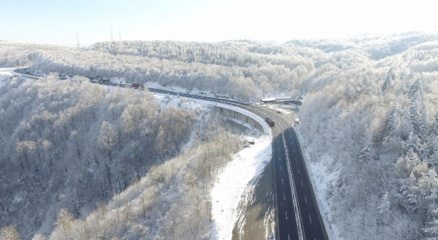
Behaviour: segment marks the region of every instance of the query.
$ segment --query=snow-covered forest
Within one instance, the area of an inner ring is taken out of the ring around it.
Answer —
[[[304,96],[304,102],[298,113],[301,122],[297,129],[302,140],[301,144],[317,184],[318,191],[334,233],[340,239],[438,239],[438,36],[418,32],[385,37],[367,37],[337,40],[296,40],[284,43],[237,41],[213,43],[157,42],[104,42],[82,49],[1,42],[0,48],[0,67],[29,66],[34,73],[59,73],[77,75],[72,81],[56,81],[54,75],[33,83],[18,79],[5,82],[0,88],[1,174],[2,207],[18,214],[6,215],[4,208],[0,214],[1,222],[11,223],[18,218],[40,219],[41,225],[50,232],[50,223],[34,212],[35,206],[46,206],[45,213],[58,221],[50,237],[57,239],[72,232],[87,237],[92,226],[105,236],[119,236],[128,232],[132,236],[175,236],[181,232],[191,233],[194,238],[209,237],[205,225],[188,229],[159,227],[160,223],[186,219],[184,213],[176,212],[172,221],[161,215],[162,222],[156,222],[156,216],[148,218],[158,208],[176,209],[190,199],[196,199],[197,192],[184,193],[173,206],[166,205],[164,192],[176,182],[185,186],[200,182],[198,174],[184,175],[180,172],[165,173],[171,169],[203,169],[203,153],[224,163],[222,152],[206,153],[203,146],[211,144],[228,153],[237,152],[237,139],[230,133],[216,138],[214,134],[180,154],[181,146],[188,139],[199,119],[199,114],[179,109],[160,109],[152,100],[148,92],[129,96],[123,91],[108,91],[87,82],[87,77],[125,78],[129,82],[154,82],[162,85],[207,91],[243,100],[258,101],[261,97],[278,96]],[[96,194],[107,200],[128,187],[126,191],[86,217],[80,212],[94,210]],[[134,224],[124,225],[119,222],[138,222],[138,218],[155,223],[147,230]],[[198,205],[187,208],[189,212],[208,211],[202,198]],[[23,202],[24,194],[35,194],[40,202]],[[27,237],[37,226],[17,227]],[[58,171],[60,176],[48,176],[46,171]],[[34,192],[21,191],[30,184]],[[49,192],[60,192],[54,200]],[[70,209],[58,215],[57,209]],[[99,222],[100,218],[108,219],[107,224]],[[134,183],[146,173],[150,175]],[[72,176],[71,170],[80,174]],[[142,143],[144,148],[135,148]],[[201,185],[196,190],[204,191]]]
[[[176,234],[184,236],[191,233],[191,239],[210,234],[209,217],[210,204],[206,198],[217,169],[229,160],[232,153],[239,149],[240,141],[231,133],[221,129],[221,123],[210,116],[206,109],[179,109],[156,103],[149,92],[109,88],[93,84],[80,76],[67,81],[62,81],[52,75],[36,81],[10,76],[0,82],[0,127],[2,134],[0,138],[1,204],[0,223],[14,226],[24,239],[29,239],[37,233],[54,239],[87,239],[98,236],[105,238],[124,236],[135,239],[161,236],[169,240]],[[175,228],[167,223],[179,219],[188,223]],[[3,231],[11,232],[10,227]]]
[[[329,71],[317,71],[310,77],[306,89],[306,98],[300,112],[302,123],[299,130],[304,140],[303,145],[310,161],[323,184],[325,200],[329,205],[330,218],[335,227],[335,231],[340,238],[349,239],[438,239],[438,179],[437,175],[438,159],[438,43],[433,41],[417,44],[417,38],[386,42],[381,52],[371,52],[369,57],[355,62],[341,61],[348,65]]]

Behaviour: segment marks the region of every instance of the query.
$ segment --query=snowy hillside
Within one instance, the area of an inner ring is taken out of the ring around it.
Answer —
[[[230,155],[241,146],[235,134],[221,130],[222,122],[210,119],[209,109],[191,102],[160,98],[157,103],[149,92],[107,87],[89,83],[88,79],[76,77],[68,81],[61,81],[52,75],[36,81],[15,77],[7,72],[0,75],[0,115],[1,143],[0,156],[1,200],[0,222],[2,226],[14,225],[24,239],[30,239],[37,233],[56,239],[79,234],[74,219],[92,219],[97,214],[107,214],[107,221],[100,221],[94,226],[92,222],[86,223],[93,228],[88,229],[93,235],[105,230],[104,236],[130,236],[134,234],[140,238],[155,235],[171,237],[173,233],[166,232],[170,221],[157,222],[165,215],[172,219],[181,214],[186,220],[198,221],[196,237],[210,233],[209,216],[210,206],[207,197],[217,169],[231,159]],[[118,215],[102,210],[116,208],[131,219],[143,220],[145,229],[138,229],[129,220],[122,224]],[[147,202],[131,208],[130,201],[140,193],[147,197]],[[178,234],[188,234],[194,225],[182,225]],[[177,207],[185,199],[193,203],[193,208]],[[144,214],[146,208],[155,207],[157,211]],[[201,183],[197,188],[190,187],[193,181]],[[72,227],[71,231],[62,230],[67,224]],[[169,101],[175,101],[175,107],[169,106]],[[114,229],[111,224],[117,224],[120,228]],[[188,219],[187,214],[194,215]]]
[[[438,179],[437,175],[438,159],[437,151],[438,143],[438,49],[435,42],[427,42],[415,46],[399,54],[375,61],[368,60],[366,63],[329,72],[323,72],[313,75],[309,80],[304,104],[299,112],[302,123],[298,129],[301,133],[304,148],[321,184],[320,188],[327,203],[336,234],[341,239],[436,239],[438,235]],[[327,64],[332,64],[328,59]]]
[[[0,129],[6,134],[0,135],[2,176],[2,202],[6,201],[10,212],[32,208],[34,203],[24,203],[23,186],[32,183],[41,202],[56,202],[55,209],[65,207],[70,209],[75,218],[89,212],[98,206],[92,199],[77,198],[87,182],[80,179],[92,179],[102,184],[90,187],[87,197],[97,194],[107,201],[127,187],[139,175],[149,172],[152,176],[143,178],[120,196],[128,208],[116,208],[117,200],[107,209],[73,221],[72,228],[79,229],[85,225],[98,226],[106,233],[107,229],[95,219],[104,216],[117,225],[119,211],[128,214],[130,222],[143,218],[133,201],[144,201],[148,210],[158,208],[177,211],[164,200],[173,195],[158,194],[171,188],[176,181],[186,186],[200,176],[182,176],[178,173],[164,174],[169,169],[198,169],[204,162],[192,156],[207,154],[202,146],[219,146],[232,153],[238,150],[226,143],[239,142],[232,134],[214,138],[215,128],[209,128],[212,133],[204,142],[181,153],[181,148],[201,121],[192,110],[160,109],[148,92],[127,96],[126,91],[111,91],[89,84],[84,77],[123,78],[129,83],[149,83],[190,90],[205,91],[244,100],[259,101],[261,97],[304,96],[303,104],[297,112],[301,121],[297,129],[320,198],[334,233],[338,239],[438,239],[438,35],[419,33],[408,33],[399,35],[380,37],[371,36],[334,40],[295,40],[284,43],[241,41],[230,41],[215,43],[192,43],[165,41],[143,42],[118,41],[98,43],[88,48],[74,48],[8,43],[0,44],[0,67],[29,66],[32,73],[50,73],[78,75],[70,84],[50,78],[33,84],[17,79],[0,84]],[[173,236],[188,229],[159,227],[151,224],[148,229],[129,225],[129,229],[117,229],[118,233],[149,234]],[[32,210],[22,211],[26,215],[7,214],[2,210],[0,217],[7,225],[17,219],[27,217],[41,224],[46,234],[53,226]],[[59,191],[65,187],[70,190],[50,200],[41,189]],[[200,224],[193,233],[208,238],[207,226]],[[43,173],[54,167],[59,173],[56,179]],[[38,226],[18,227],[27,236]],[[188,207],[187,211],[206,211],[201,199],[196,210]],[[185,206],[186,201],[202,194],[190,198],[180,197],[177,206]],[[228,162],[213,151],[213,158],[221,158],[221,166]],[[152,214],[171,221],[170,215],[162,216],[152,210]],[[52,236],[63,234],[59,224]],[[119,165],[128,158],[128,170]],[[47,203],[46,213],[55,218],[55,210],[49,212]],[[81,175],[70,176],[69,171],[79,171]],[[159,195],[147,195],[149,187]],[[62,146],[49,152],[55,142]],[[176,219],[182,220],[184,215],[178,211]],[[174,119],[184,119],[175,127]],[[153,163],[165,161],[164,165],[156,166]],[[163,148],[170,140],[172,148]],[[10,170],[22,168],[22,174]],[[146,148],[134,148],[144,143]],[[79,162],[69,160],[78,157]],[[29,174],[37,171],[42,174]]]

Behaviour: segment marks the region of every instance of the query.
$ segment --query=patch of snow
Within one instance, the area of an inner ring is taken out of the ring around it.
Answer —
[[[164,89],[164,87],[157,82],[147,82],[146,81],[145,86],[149,88]]]
[[[273,101],[277,99],[274,97],[270,97],[268,98],[263,98],[262,101]]]
[[[12,76],[14,75],[13,71],[14,73],[15,68],[0,68],[0,76]]]
[[[250,181],[259,176],[268,162],[270,161],[272,152],[271,143],[272,139],[271,135],[262,135],[261,137],[253,139],[255,144],[238,152],[233,158],[220,172],[210,194],[212,201],[212,217],[214,221],[213,225],[213,239],[228,240],[232,238],[232,233],[234,225],[237,219],[237,209],[239,202],[250,182]]]
[[[118,84],[127,84],[126,79],[124,78],[113,78],[112,77],[111,82]]]
[[[146,87],[151,88],[159,89],[164,90],[173,91],[183,93],[188,93],[191,92],[186,89],[181,87],[179,87],[174,86],[168,87],[163,86],[157,82],[146,82],[145,85]]]
[[[14,198],[13,203],[16,204],[22,201],[23,199],[23,197],[18,194],[14,196]]]
[[[238,205],[246,190],[254,186],[249,186],[249,182],[257,182],[252,180],[258,178],[271,159],[272,153],[271,145],[272,141],[271,129],[264,120],[264,119],[253,113],[244,109],[235,106],[203,100],[170,95],[158,93],[153,93],[154,97],[159,103],[161,107],[182,107],[186,109],[196,109],[216,106],[238,112],[251,118],[261,124],[264,132],[261,136],[249,138],[248,141],[254,141],[255,144],[245,148],[236,154],[233,158],[220,172],[210,194],[212,202],[212,218],[214,221],[212,229],[214,239],[231,239],[233,228],[238,218]],[[252,126],[237,120],[232,119],[237,123],[255,130]],[[147,87],[158,87],[156,84],[150,83]],[[179,93],[187,91],[179,89]],[[173,87],[172,91],[176,91]]]
[[[1,88],[4,84],[4,80],[8,78],[9,77],[14,75],[14,72],[15,68],[0,68],[0,86]]]
[[[211,105],[212,105],[212,103],[195,99],[193,99],[177,96],[159,93],[153,93],[154,98],[159,104],[161,108],[167,108],[171,107],[176,108],[181,108],[183,109],[196,111],[205,109]]]
[[[289,105],[290,106],[281,106],[281,107],[277,105],[269,104],[265,104],[266,107],[267,105],[267,107],[276,111],[278,112],[276,113],[290,114],[294,113],[294,108]]]

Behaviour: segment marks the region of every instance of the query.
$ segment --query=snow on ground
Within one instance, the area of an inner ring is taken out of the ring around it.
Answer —
[[[209,106],[213,104],[212,103],[204,101],[200,101],[193,99],[182,97],[164,94],[158,93],[153,93],[154,98],[159,104],[161,108],[166,108],[171,107],[176,108],[180,108],[188,110],[195,110],[193,111],[205,109]]]
[[[282,105],[268,104],[264,104],[264,106],[265,106],[276,111],[278,113],[286,114],[290,114],[294,113],[294,109],[295,110],[298,108],[294,105]]]
[[[251,180],[259,176],[268,162],[270,161],[272,152],[271,145],[272,136],[265,134],[258,138],[252,138],[255,144],[238,152],[228,164],[223,168],[219,174],[216,182],[211,190],[212,208],[212,215],[214,222],[213,235],[214,239],[227,240],[231,239],[234,225],[237,219],[237,209],[239,202]]]
[[[127,84],[126,79],[124,78],[113,78],[112,77],[111,82],[118,84]]]
[[[212,226],[213,238],[222,240],[223,239],[227,240],[232,238],[232,231],[237,220],[238,214],[238,206],[247,189],[253,187],[248,184],[260,175],[267,164],[271,159],[272,151],[271,144],[272,140],[271,129],[261,117],[246,110],[230,105],[195,99],[190,99],[183,97],[154,93],[154,96],[162,107],[182,107],[186,109],[195,109],[216,106],[236,111],[253,119],[260,123],[263,127],[264,133],[257,137],[248,137],[248,141],[254,141],[255,143],[237,153],[229,163],[225,167],[220,170],[216,181],[210,193],[212,204],[212,218],[214,222]],[[248,128],[253,128],[247,124],[233,119],[233,121],[242,125]],[[179,92],[186,92],[182,90]]]
[[[244,195],[246,189],[251,188],[248,183],[260,176],[264,168],[271,159],[272,151],[271,144],[272,140],[271,129],[261,117],[246,110],[230,105],[202,100],[188,98],[157,93],[152,94],[162,108],[172,107],[193,110],[201,110],[209,107],[216,106],[236,111],[253,119],[260,123],[264,129],[264,133],[258,137],[248,137],[248,141],[254,141],[255,144],[245,148],[236,154],[233,158],[220,172],[210,194],[212,201],[212,217],[214,221],[212,232],[215,239],[231,239],[234,225],[237,219],[237,208],[242,196]],[[12,75],[12,70],[0,69],[0,74]],[[187,90],[179,88],[172,88],[173,91],[188,92]],[[148,87],[162,88],[164,87],[152,84],[148,84]],[[233,120],[236,122],[250,128],[250,126],[237,120]],[[109,90],[114,90],[116,87],[107,86]]]
[[[214,97],[222,98],[227,99],[233,99],[228,96],[219,94],[215,94],[210,91],[204,90],[200,90],[196,88],[189,90],[182,87],[174,86],[164,86],[157,82],[146,82],[145,85],[146,87],[151,88],[159,89],[163,90],[172,91],[197,95],[203,96]]]
[[[4,83],[2,80],[5,78],[15,75],[14,74],[13,72],[15,68],[0,68],[0,87],[2,87]]]
[[[273,101],[277,99],[274,97],[269,97],[267,98],[263,98],[262,101]]]
[[[340,173],[339,169],[333,169],[334,164],[331,163],[335,160],[328,155],[324,155],[320,157],[327,159],[316,163],[311,161],[310,160],[310,156],[306,153],[308,152],[306,147],[302,147],[302,151],[304,159],[305,164],[309,174],[309,177],[313,187],[316,200],[329,238],[335,240],[340,238],[334,233],[337,233],[336,228],[337,227],[330,223],[334,222],[331,218],[332,214],[326,200],[330,191],[330,184],[338,179],[338,176]],[[304,142],[298,127],[296,131],[300,143],[303,144]]]
[[[14,72],[15,68],[0,68],[0,76],[12,76],[13,74],[13,70]]]
[[[198,91],[190,91],[184,88],[176,86],[167,87],[163,86],[157,82],[146,82],[145,85],[146,87],[151,88],[160,89],[165,90],[178,92],[183,93],[190,93],[190,92],[194,94],[198,93]]]

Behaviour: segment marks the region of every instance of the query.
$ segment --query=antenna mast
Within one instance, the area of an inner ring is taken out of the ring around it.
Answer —
[[[112,24],[112,20],[110,18],[110,41],[113,42],[114,41],[113,34]]]
[[[77,48],[80,48],[80,46],[79,33],[77,29],[76,32],[76,36]]]

